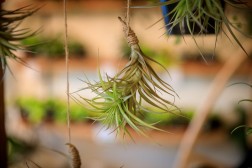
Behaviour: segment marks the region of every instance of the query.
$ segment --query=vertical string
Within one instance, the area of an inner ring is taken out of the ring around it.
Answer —
[[[67,15],[66,4],[66,0],[63,0],[63,5],[64,3],[63,7],[64,15],[64,29],[65,27],[64,36],[64,40],[65,56],[66,72],[66,86],[67,102],[67,119],[68,135],[68,140],[70,144],[71,142],[71,136],[70,119],[71,121],[70,116],[70,107],[69,109],[70,104],[69,89],[69,53],[68,42],[67,25],[68,27],[67,22]]]
[[[130,10],[131,0],[127,0],[127,8],[126,17],[127,31],[127,36],[129,34],[130,20]]]

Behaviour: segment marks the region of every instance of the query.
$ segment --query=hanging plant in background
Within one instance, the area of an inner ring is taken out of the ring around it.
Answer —
[[[123,30],[127,39],[128,44],[131,48],[130,59],[126,66],[113,77],[106,75],[106,79],[104,80],[99,71],[99,81],[94,83],[88,81],[85,83],[89,86],[81,90],[89,89],[97,95],[91,99],[81,97],[84,101],[90,105],[90,109],[84,106],[86,110],[96,114],[96,117],[93,117],[94,120],[102,122],[107,128],[114,128],[119,134],[121,133],[130,135],[127,126],[129,126],[135,130],[139,134],[146,136],[145,129],[153,129],[162,131],[162,130],[154,126],[154,123],[148,123],[142,120],[143,113],[154,112],[147,109],[143,104],[148,104],[148,106],[164,112],[174,112],[178,109],[174,103],[177,94],[170,85],[161,79],[149,63],[150,61],[160,65],[165,69],[162,65],[157,62],[143,53],[139,46],[139,42],[135,34],[125,21],[119,17],[119,19],[123,26]],[[167,96],[172,97],[173,101],[166,100]]]
[[[221,31],[229,38],[231,36],[244,52],[248,55],[246,51],[233,31],[236,30],[243,34],[244,34],[236,25],[229,20],[225,14],[224,9],[224,5],[225,3],[234,7],[239,8],[247,8],[246,2],[239,0],[178,0],[160,0],[160,2],[155,5],[147,6],[148,7],[154,7],[161,6],[163,13],[165,22],[165,26],[168,34],[183,35],[187,34],[191,35],[198,48],[199,48],[195,38],[194,39],[195,35],[205,35],[211,33],[216,35],[216,43],[217,41],[217,36]],[[146,6],[140,6],[140,8],[146,8]],[[200,50],[199,51],[203,57],[203,55]],[[226,30],[222,28],[225,26]]]
[[[165,17],[165,25],[168,30],[168,34],[192,34],[190,35],[197,34],[205,34],[212,33],[214,34],[219,32],[224,17],[221,15],[224,15],[224,1],[220,0],[215,1],[209,0],[198,0],[194,1],[184,0],[177,1],[173,0],[169,1],[165,0],[159,0],[164,3],[162,3],[162,10]]]
[[[245,131],[247,135],[248,135],[252,134],[252,127],[250,127],[245,125],[241,125],[239,126],[238,126],[232,130],[231,134],[232,134],[236,131],[241,128],[245,128]],[[240,82],[236,83],[235,83],[230,86],[240,84],[241,86],[241,84],[249,87],[252,88],[252,84]],[[243,102],[247,102],[252,103],[252,99],[243,99],[239,101],[238,104],[242,103]]]
[[[5,122],[5,114],[4,91],[4,73],[7,67],[8,67],[7,60],[8,58],[13,59],[19,62],[23,63],[21,59],[14,53],[16,50],[23,49],[23,46],[17,43],[21,40],[31,36],[35,34],[36,32],[32,33],[27,29],[18,29],[18,27],[23,20],[38,10],[38,8],[34,9],[33,7],[29,6],[28,6],[14,10],[6,10],[2,8],[3,3],[5,2],[4,0],[0,0],[0,65],[1,63],[0,72],[1,79],[0,90],[0,101],[1,127],[0,125],[1,136],[2,140],[0,145],[2,146],[0,163],[1,167],[7,167],[8,158],[7,153],[7,138],[4,124]]]
[[[32,36],[36,34],[36,32],[32,32],[31,33],[29,29],[18,29],[18,27],[22,21],[26,18],[30,16],[40,8],[35,8],[31,6],[27,6],[14,10],[7,10],[1,9],[0,14],[0,51],[1,67],[4,71],[8,66],[7,61],[8,58],[13,59],[19,62],[24,64],[24,63],[15,53],[15,51],[20,50],[24,50],[25,47],[19,43],[18,42],[22,40]]]

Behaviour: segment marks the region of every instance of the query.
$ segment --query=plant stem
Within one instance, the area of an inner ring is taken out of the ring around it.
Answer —
[[[5,126],[5,112],[4,95],[4,82],[3,77],[4,73],[2,67],[0,67],[0,144],[1,148],[0,153],[0,167],[3,168],[7,168],[7,140]],[[0,59],[0,63],[1,65],[1,61]]]
[[[5,111],[4,94],[4,74],[3,69],[0,65],[0,146],[1,147],[0,154],[0,167],[3,168],[7,168],[7,149],[7,139],[5,127]],[[0,10],[2,10],[2,3],[6,0],[0,0]],[[0,60],[0,64],[1,66],[2,64],[1,59]],[[1,58],[2,56],[3,55],[0,55]]]
[[[189,157],[196,142],[196,140],[200,132],[202,127],[206,120],[211,108],[215,105],[214,104],[225,87],[227,82],[234,73],[247,58],[248,57],[244,52],[244,51],[239,49],[230,56],[230,57],[219,72],[213,81],[209,88],[208,93],[205,97],[205,98],[196,111],[195,116],[191,122],[186,132],[185,133],[180,145],[177,157],[175,161],[174,168],[183,168],[188,167],[189,163],[188,164]],[[251,41],[244,42],[244,46],[247,50],[250,54],[252,51]]]

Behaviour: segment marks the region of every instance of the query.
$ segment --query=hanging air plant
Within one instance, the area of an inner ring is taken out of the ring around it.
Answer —
[[[191,1],[187,0],[175,1],[160,0],[164,6],[162,6],[165,18],[165,24],[169,34],[199,34],[218,33],[221,27],[224,17],[224,1],[222,0],[212,1],[214,0],[201,0]]]
[[[190,34],[198,47],[197,41],[196,43],[195,35],[203,35],[211,33],[216,35],[216,43],[217,41],[217,35],[222,31],[228,38],[232,37],[244,52],[248,55],[246,51],[233,31],[236,30],[243,34],[245,34],[238,29],[236,25],[230,21],[225,14],[224,9],[225,3],[234,7],[238,8],[247,7],[246,2],[239,0],[160,0],[160,3],[151,6],[146,7],[153,7],[161,6],[163,11],[165,22],[165,26],[167,30],[168,34],[184,35],[186,34]],[[147,8],[144,6],[140,6],[140,8]],[[225,27],[227,29],[222,29]],[[199,49],[202,56],[203,55]]]
[[[100,81],[94,84],[88,81],[88,87],[83,89],[91,89],[96,95],[93,99],[89,99],[82,97],[81,98],[92,107],[88,109],[85,105],[86,110],[90,112],[91,115],[96,117],[90,117],[94,120],[100,122],[108,128],[112,128],[116,130],[118,135],[122,132],[124,134],[126,133],[130,135],[126,126],[128,125],[132,128],[137,132],[145,136],[145,134],[140,127],[142,127],[159,130],[159,129],[155,127],[151,124],[149,124],[140,119],[139,116],[140,113],[144,112],[144,109],[140,110],[140,105],[137,110],[137,105],[135,101],[133,101],[137,98],[132,95],[128,95],[122,94],[122,89],[117,86],[118,83],[113,81],[113,79],[107,76],[107,81],[104,81],[99,73]]]
[[[151,66],[149,62],[153,62],[158,64],[161,66],[158,62],[147,56],[142,52],[138,44],[138,40],[132,29],[127,27],[127,24],[120,17],[119,19],[123,25],[123,29],[125,33],[128,43],[131,48],[130,60],[124,68],[113,77],[106,76],[106,80],[103,80],[99,71],[99,82],[92,84],[90,81],[86,82],[89,86],[83,89],[91,89],[96,95],[93,99],[81,98],[92,107],[90,109],[86,109],[98,116],[92,118],[101,122],[109,128],[114,128],[118,133],[123,132],[123,134],[127,133],[129,134],[127,126],[129,126],[142,135],[146,135],[144,131],[145,128],[152,129],[161,130],[153,125],[153,123],[147,123],[142,120],[141,117],[144,113],[152,112],[143,106],[144,103],[148,105],[164,112],[172,112],[179,109],[174,104],[175,98],[177,95],[173,89],[169,84],[162,80]],[[164,95],[168,95],[172,97],[173,101],[169,101],[163,97]]]
[[[140,98],[149,104],[157,108],[161,109],[165,111],[169,111],[168,105],[174,107],[174,102],[171,102],[161,97],[158,93],[159,92],[165,93],[175,98],[176,94],[172,87],[167,83],[160,78],[152,67],[149,62],[153,62],[158,64],[161,66],[163,66],[151,58],[145,55],[138,44],[138,40],[135,34],[131,28],[127,28],[127,24],[119,17],[119,19],[122,23],[126,38],[128,43],[131,48],[130,60],[126,67],[119,72],[112,80],[117,83],[117,87],[121,90],[122,94],[127,96],[132,95],[139,94]],[[141,107],[141,101],[134,100],[137,106]]]
[[[17,42],[19,42],[19,41],[27,38],[32,36],[37,33],[35,32],[31,33],[30,30],[26,29],[18,29],[18,27],[23,20],[31,15],[38,10],[38,8],[34,9],[34,8],[30,6],[26,6],[12,11],[1,9],[0,12],[0,55],[1,67],[4,71],[8,65],[7,63],[7,59],[10,58],[22,63],[24,62],[14,53],[14,52],[18,50],[24,50],[24,46]]]

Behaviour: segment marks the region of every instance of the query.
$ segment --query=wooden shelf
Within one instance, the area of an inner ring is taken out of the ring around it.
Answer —
[[[208,64],[200,62],[194,61],[187,61],[181,64],[181,66],[182,70],[185,75],[189,75],[204,76],[215,76],[220,70],[224,64],[225,63],[210,63]],[[251,61],[247,61],[239,68],[235,74],[237,76],[239,76],[248,75],[252,73],[252,71],[251,67],[252,63]]]

